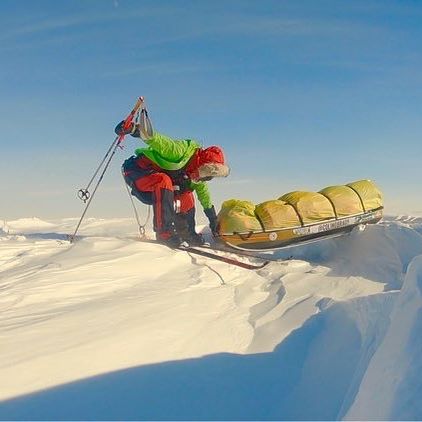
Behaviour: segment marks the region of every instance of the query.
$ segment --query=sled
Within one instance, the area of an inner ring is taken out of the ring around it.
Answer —
[[[381,220],[383,215],[382,195],[374,183],[368,180],[362,180],[345,185],[327,187],[318,192],[295,191],[286,194],[275,200],[265,202],[256,206],[248,201],[230,200],[223,203],[222,208],[218,216],[218,238],[228,246],[233,248],[254,251],[261,251],[279,249],[296,245],[308,243],[349,233],[356,228],[362,229],[368,224],[375,224]]]

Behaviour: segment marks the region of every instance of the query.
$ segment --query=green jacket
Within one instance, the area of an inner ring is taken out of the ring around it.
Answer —
[[[149,148],[139,148],[134,151],[137,156],[144,155],[158,166],[164,170],[175,171],[183,169],[188,163],[196,151],[201,145],[195,141],[191,140],[175,140],[162,134],[155,132],[153,138],[145,141]],[[189,188],[196,193],[199,200],[204,209],[208,209],[212,207],[212,203],[208,187],[205,182],[197,182],[189,181]]]

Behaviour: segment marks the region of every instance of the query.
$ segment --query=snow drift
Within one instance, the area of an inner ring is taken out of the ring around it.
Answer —
[[[282,259],[254,272],[156,245],[137,242],[132,221],[124,219],[103,220],[87,219],[81,240],[70,246],[64,234],[72,232],[76,219],[45,222],[37,219],[24,219],[3,223],[0,232],[0,339],[0,419],[14,420],[141,419],[260,419],[422,419],[422,408],[419,402],[422,384],[418,377],[422,361],[421,345],[422,219],[396,216],[359,233],[310,245],[281,251],[269,257]]]
[[[402,420],[420,419],[422,414],[422,404],[420,399],[422,395],[422,381],[420,377],[422,366],[422,340],[420,335],[422,328],[422,256],[417,256],[410,264],[403,288],[397,299],[391,315],[391,323],[383,341],[369,365],[355,401],[347,415],[347,419]]]

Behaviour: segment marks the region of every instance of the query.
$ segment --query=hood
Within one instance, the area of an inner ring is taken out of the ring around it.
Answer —
[[[208,179],[215,177],[227,177],[230,171],[228,166],[225,163],[225,159],[223,151],[219,146],[212,146],[204,149],[203,148],[197,150],[187,169],[188,174],[193,180]]]

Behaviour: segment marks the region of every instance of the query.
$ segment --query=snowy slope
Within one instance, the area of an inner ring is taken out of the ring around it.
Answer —
[[[272,263],[260,271],[250,271],[135,240],[136,228],[130,219],[87,219],[81,231],[82,239],[71,246],[65,236],[74,229],[76,220],[45,221],[29,218],[0,224],[0,401],[0,419],[369,419],[422,419],[422,410],[418,400],[422,389],[417,376],[422,360],[420,333],[421,325],[422,219],[410,217],[392,217],[362,233],[278,252],[275,257],[288,259]]]
[[[420,376],[422,368],[422,340],[420,335],[422,328],[422,256],[418,256],[411,263],[402,290],[397,299],[391,317],[391,323],[384,339],[371,361],[359,390],[359,394],[346,417],[352,420],[367,418],[378,420],[405,420],[420,419],[422,414],[422,381]]]

